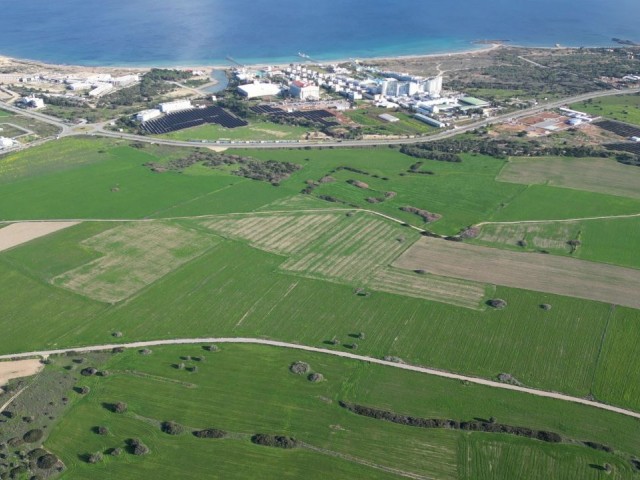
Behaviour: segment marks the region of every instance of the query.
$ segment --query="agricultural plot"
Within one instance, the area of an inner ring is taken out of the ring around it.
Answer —
[[[100,258],[53,278],[52,283],[102,302],[115,303],[131,296],[168,273],[205,252],[213,243],[209,237],[188,229],[158,221],[159,222],[130,223],[108,230],[84,241],[83,245],[104,254]]]
[[[542,223],[487,224],[482,226],[480,233],[472,242],[475,243],[492,246],[516,247],[521,250],[543,250],[555,253],[569,253],[573,250],[568,242],[579,238],[580,232],[580,222],[554,222]]]
[[[262,250],[289,256],[280,267],[284,271],[300,275],[402,295],[447,303],[473,309],[479,309],[485,294],[485,285],[439,277],[422,275],[386,268],[416,237],[416,233],[367,213],[351,213],[349,217],[343,212],[319,212],[302,214],[281,214],[220,217],[198,223],[218,233],[236,239],[247,240],[251,245]]]
[[[479,386],[318,354],[253,345],[220,345],[220,351],[211,353],[196,345],[154,347],[148,356],[132,350],[113,356],[100,367],[111,372],[110,377],[81,377],[77,384],[91,387],[88,395],[71,394],[71,407],[51,431],[44,446],[62,458],[70,478],[109,478],[138,479],[191,476],[210,479],[212,472],[222,478],[364,478],[465,479],[472,478],[508,480],[519,477],[517,467],[529,467],[527,479],[569,478],[573,468],[586,479],[599,478],[599,471],[588,466],[610,464],[615,468],[612,478],[632,478],[629,455],[635,453],[639,435],[633,419],[564,402]],[[506,435],[411,427],[360,416],[339,407],[339,400],[380,407],[412,416],[466,420],[495,417],[504,423],[554,431],[570,439],[597,441],[614,447],[615,453],[600,452],[581,445],[552,444]],[[302,443],[297,448],[284,450],[251,444],[251,435],[257,432],[290,436]],[[322,373],[326,381],[312,384],[305,376],[292,374],[287,367],[299,359],[309,364],[312,372]],[[128,452],[123,441],[136,436],[151,450],[147,455],[135,456]],[[120,456],[105,455],[101,464],[89,464],[86,455],[118,447],[124,449]],[[223,439],[196,438],[191,431],[212,427],[227,433]],[[170,419],[185,428],[175,436],[161,431],[160,424]],[[104,405],[120,401],[128,405],[126,413],[111,413]],[[108,428],[107,436],[94,433],[96,425]],[[507,465],[514,458],[523,463]],[[174,368],[182,362],[185,368]]]
[[[352,217],[345,217],[340,224],[324,233],[321,238],[314,242],[303,252],[290,258],[282,264],[282,269],[307,276],[355,284],[367,281],[374,270],[388,264],[407,248],[406,240],[407,232],[400,227],[366,214],[358,214]]]
[[[521,478],[522,472],[527,472],[527,478],[566,479],[601,479],[605,475],[604,464],[610,460],[604,458],[596,463],[593,454],[578,447],[537,444],[533,444],[516,440],[506,441],[498,436],[486,435],[489,439],[474,436],[464,439],[460,454],[460,480],[506,480]],[[606,477],[621,480],[633,475],[629,467],[620,460],[611,465],[612,471]]]
[[[412,270],[423,269],[433,274],[569,296],[640,308],[640,298],[637,294],[640,289],[640,271],[621,267],[565,258],[548,256],[534,253],[520,253],[423,237],[398,259],[393,266]]]
[[[386,267],[376,270],[369,284],[372,289],[406,296],[442,302],[472,309],[479,309],[486,294],[486,288],[482,284],[444,277],[400,270]]]
[[[30,241],[50,234],[77,224],[79,222],[23,222],[21,223],[13,223],[0,229],[0,252],[4,251]]]
[[[240,216],[216,218],[210,221],[201,222],[203,225],[221,234],[232,238],[248,240],[252,246],[269,252],[283,254],[293,254],[308,246],[310,242],[338,222],[340,217],[334,213],[298,215],[280,215],[248,216],[244,218]]]
[[[636,167],[619,163],[612,159],[596,158],[587,158],[583,159],[563,157],[553,157],[549,158],[512,158],[498,176],[496,180],[512,183],[527,184],[544,184],[606,194],[636,198],[640,198],[640,169]]]

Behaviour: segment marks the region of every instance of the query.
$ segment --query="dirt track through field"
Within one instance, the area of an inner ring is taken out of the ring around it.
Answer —
[[[430,368],[393,362],[343,351],[339,351],[272,340],[253,338],[226,338],[209,337],[205,338],[193,338],[158,340],[134,342],[125,344],[112,344],[20,353],[0,355],[0,360],[16,358],[45,357],[51,355],[65,354],[71,352],[109,351],[115,348],[142,348],[167,345],[220,344],[253,344],[271,346],[325,354],[395,368],[496,388],[530,394],[535,396],[548,398],[580,404],[640,419],[640,413],[626,409],[560,393],[513,385],[476,377],[467,376]]]
[[[563,257],[533,253],[517,252],[423,237],[397,259],[392,266],[409,270],[423,269],[432,274],[481,282],[605,302],[640,309],[640,270]]]
[[[37,221],[33,222],[25,222],[13,223],[3,228],[0,228],[0,252],[20,245],[27,242],[75,225],[79,223],[78,221],[44,222]]]

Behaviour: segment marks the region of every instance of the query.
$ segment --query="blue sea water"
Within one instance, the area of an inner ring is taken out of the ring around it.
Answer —
[[[25,0],[0,2],[0,54],[57,63],[96,65],[196,65],[228,64],[227,56],[249,63],[299,60],[297,53],[301,51],[318,60],[379,56],[452,52],[478,47],[471,42],[481,39],[501,39],[528,46],[552,46],[557,43],[568,46],[597,46],[612,45],[612,36],[640,42],[640,0],[287,0]]]

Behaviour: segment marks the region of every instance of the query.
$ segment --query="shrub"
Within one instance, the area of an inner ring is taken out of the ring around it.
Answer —
[[[173,421],[164,421],[161,425],[161,431],[168,434],[173,435],[181,435],[184,431],[184,427],[181,425]]]
[[[153,352],[149,349],[145,349],[147,348],[139,350],[139,353],[142,355],[149,355]]]
[[[359,332],[356,337],[357,338],[362,340],[365,339],[365,333],[363,332]]]
[[[15,448],[21,446],[24,442],[23,438],[19,437],[13,437],[7,441],[8,446]]]
[[[130,448],[131,453],[138,456],[148,454],[150,451],[148,447],[138,438],[127,439],[126,443]]]
[[[28,454],[28,458],[34,460],[48,453],[45,449],[41,448],[37,448],[33,450],[31,450]]]
[[[103,370],[98,373],[99,376],[103,377],[107,377],[111,375],[111,372],[107,370]]]
[[[80,394],[85,395],[89,393],[90,391],[90,387],[86,386],[82,386],[80,387],[74,387],[74,391]]]
[[[300,375],[306,374],[310,371],[310,367],[307,363],[300,361],[298,361],[291,364],[289,368],[292,373]]]
[[[93,430],[94,432],[99,435],[107,435],[109,434],[109,430],[108,427],[104,426],[97,426],[93,428]]]
[[[122,449],[117,447],[116,448],[112,448],[109,452],[109,455],[114,456],[118,456],[122,454]]]
[[[95,375],[98,371],[96,368],[92,367],[88,367],[80,371],[80,373],[84,376],[91,376]]]
[[[193,373],[197,373],[198,369],[198,367],[194,365],[195,366],[189,366],[187,370]]]
[[[203,349],[207,351],[214,352],[218,351],[219,349],[217,345],[208,345],[203,347]]]
[[[405,363],[404,360],[399,357],[395,356],[385,356],[384,355],[383,360],[391,362],[404,364]]]
[[[279,448],[288,449],[295,448],[298,444],[297,440],[292,437],[270,435],[268,434],[256,434],[251,437],[251,440],[254,444]]]
[[[54,467],[60,460],[54,455],[50,453],[45,454],[39,457],[36,463],[37,467],[41,469],[50,469]]]
[[[112,349],[112,353],[115,354],[119,353],[123,353],[125,349],[123,348],[125,347],[115,347]]]
[[[43,438],[44,434],[43,430],[37,429],[33,429],[26,432],[23,436],[23,440],[27,443],[34,443],[38,442]]]
[[[112,336],[116,338],[119,338],[123,336],[123,333],[119,331],[116,331],[112,333]]]
[[[428,272],[424,269],[418,269],[413,271],[416,272],[414,273],[421,275],[426,275]]]
[[[503,309],[507,306],[507,302],[505,300],[497,298],[498,299],[491,299],[486,302],[490,307],[497,309]]]
[[[546,311],[547,311],[551,310],[552,306],[549,304],[541,304],[540,307],[542,309]]]
[[[500,382],[507,383],[514,385],[520,386],[521,384],[517,379],[510,374],[508,373],[501,373],[498,375],[498,379]]]
[[[322,374],[318,373],[313,373],[308,376],[308,380],[314,383],[322,382],[324,380],[324,376]]]
[[[87,459],[87,463],[94,464],[98,463],[103,461],[104,458],[102,453],[101,452],[98,452],[88,455]]]
[[[228,434],[225,431],[213,428],[208,428],[210,429],[206,429],[192,432],[195,437],[200,438],[213,438],[215,439],[224,437]]]
[[[103,404],[103,406],[111,412],[121,414],[126,412],[128,408],[127,404],[124,402],[115,402],[117,403],[107,404]]]

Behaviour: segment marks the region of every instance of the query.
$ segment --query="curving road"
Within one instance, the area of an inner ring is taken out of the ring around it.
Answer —
[[[134,141],[181,147],[208,146],[216,146],[255,149],[276,149],[306,147],[363,147],[397,145],[430,142],[440,140],[487,126],[514,120],[569,104],[600,97],[640,93],[640,87],[621,90],[601,90],[556,100],[518,111],[484,119],[457,128],[449,129],[431,135],[411,138],[364,140],[298,141],[289,142],[277,141],[250,141],[245,143],[241,141],[218,143],[211,141],[185,141],[171,140],[105,130],[104,126],[109,122],[83,125],[88,131],[77,132],[68,124],[58,119],[40,112],[20,109],[4,102],[0,102],[1,108],[28,116],[56,126],[61,129],[60,137],[79,135],[91,135],[124,139]]]
[[[388,361],[343,351],[339,351],[285,342],[255,338],[227,338],[207,337],[209,338],[191,338],[145,341],[120,344],[112,344],[30,352],[0,355],[0,360],[6,360],[33,357],[44,357],[72,352],[106,351],[115,348],[141,348],[166,345],[183,345],[221,343],[238,344],[257,344],[324,354],[405,370],[501,389],[515,391],[532,395],[580,404],[640,419],[640,413],[630,410],[560,393],[507,384],[481,378],[462,375],[430,368]]]

